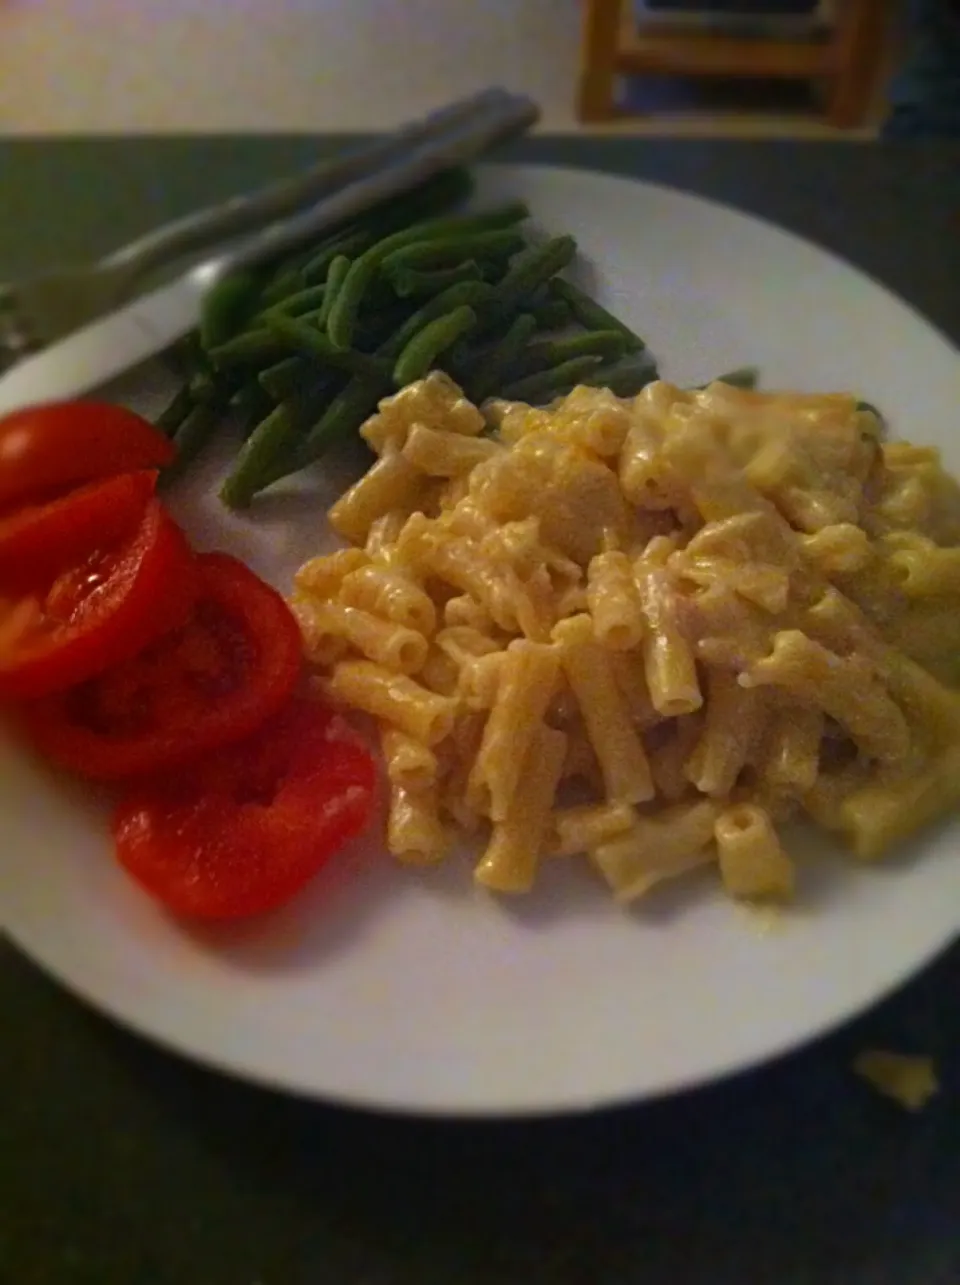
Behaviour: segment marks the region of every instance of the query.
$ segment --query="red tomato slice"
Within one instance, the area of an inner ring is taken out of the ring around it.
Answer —
[[[37,497],[46,497],[91,480],[137,470],[163,468],[172,462],[176,453],[173,444],[142,417],[123,407],[104,403],[79,401],[47,404],[26,408],[0,418],[0,512]]]
[[[371,815],[377,774],[373,759],[341,717],[310,700],[294,699],[253,738],[227,749],[191,772],[135,788],[117,807],[112,824],[118,861],[139,884],[176,914],[211,919],[234,918],[262,913],[283,904],[296,894],[343,845],[363,829]]]
[[[155,489],[158,473],[154,470],[143,470],[92,483],[51,502],[19,509],[11,516],[0,519],[0,588],[7,593],[18,590],[25,591],[51,582],[58,572],[97,549],[110,548],[133,533],[141,522],[147,505]]]
[[[27,734],[47,757],[81,776],[108,780],[166,771],[251,734],[288,700],[301,672],[302,648],[299,627],[284,599],[243,564],[227,554],[211,553],[195,558],[199,594],[188,621],[155,641],[137,656],[70,691],[38,703],[22,711]]]
[[[193,555],[182,532],[155,498],[148,503],[140,525],[131,538],[117,548],[93,553],[35,594],[0,604],[0,698],[23,702],[65,690],[131,658],[162,633],[180,625],[192,607],[196,586]]]

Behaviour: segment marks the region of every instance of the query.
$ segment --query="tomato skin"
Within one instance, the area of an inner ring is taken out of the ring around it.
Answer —
[[[115,780],[168,771],[250,735],[289,700],[303,668],[300,629],[283,597],[232,556],[213,552],[195,557],[196,599],[190,619],[133,658],[82,687],[24,707],[21,720],[28,738],[53,762],[81,776],[102,780]]]
[[[109,548],[130,535],[136,529],[155,490],[158,474],[156,470],[142,470],[90,483],[52,502],[27,506],[0,520],[0,592],[23,592],[48,584],[62,569],[95,550]]]
[[[38,624],[0,641],[0,698],[20,703],[64,691],[133,657],[159,635],[183,622],[192,607],[196,588],[194,556],[185,537],[157,499],[149,500],[140,525],[128,542],[112,553],[71,569],[56,580],[37,607]]]
[[[373,807],[377,774],[372,757],[339,716],[312,701],[295,698],[253,737],[229,748],[191,772],[134,787],[115,809],[112,826],[119,863],[149,893],[177,915],[214,920],[258,915],[284,904],[300,891],[343,845],[365,828]]]
[[[176,457],[174,445],[143,418],[125,407],[92,401],[58,402],[25,408],[0,418],[0,513],[17,505],[97,479],[136,470],[164,468]]]

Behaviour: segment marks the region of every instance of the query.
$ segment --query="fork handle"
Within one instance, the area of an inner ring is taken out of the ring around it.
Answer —
[[[537,105],[525,96],[504,93],[437,137],[432,137],[402,152],[389,163],[347,185],[308,210],[269,225],[221,255],[193,270],[209,286],[236,269],[254,266],[279,253],[298,247],[309,239],[391,197],[402,194],[445,169],[468,162],[487,149],[527,130],[539,117]]]
[[[317,202],[395,162],[408,153],[457,127],[501,110],[507,111],[519,100],[501,88],[491,88],[443,107],[387,136],[344,157],[319,163],[292,177],[285,178],[251,194],[239,195],[171,222],[110,253],[100,263],[122,276],[117,295],[125,297],[136,283],[147,274],[205,248],[269,224]]]

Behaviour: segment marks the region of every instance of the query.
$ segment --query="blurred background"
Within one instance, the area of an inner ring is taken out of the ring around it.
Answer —
[[[527,91],[542,103],[546,130],[578,128],[577,89],[585,0],[0,0],[0,133],[351,129],[381,127],[494,80]],[[720,77],[709,81],[651,75],[633,80],[625,99],[640,115],[594,127],[647,132],[818,135],[831,129],[819,108],[816,86],[801,80]],[[641,0],[623,5],[620,20],[635,28],[666,20],[705,39],[732,40],[741,34],[801,39],[829,27],[837,0]],[[854,129],[870,137],[879,114],[880,93],[872,91],[871,104]],[[884,10],[887,0],[870,0]]]

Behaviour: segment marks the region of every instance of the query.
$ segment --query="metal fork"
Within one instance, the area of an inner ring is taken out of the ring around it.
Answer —
[[[0,370],[120,307],[134,297],[145,278],[162,268],[255,229],[264,229],[301,210],[398,161],[458,127],[525,106],[526,122],[509,132],[518,132],[536,119],[536,108],[530,101],[494,87],[450,104],[347,156],[319,164],[251,194],[236,196],[167,224],[110,253],[92,265],[69,267],[17,282],[0,285]]]

